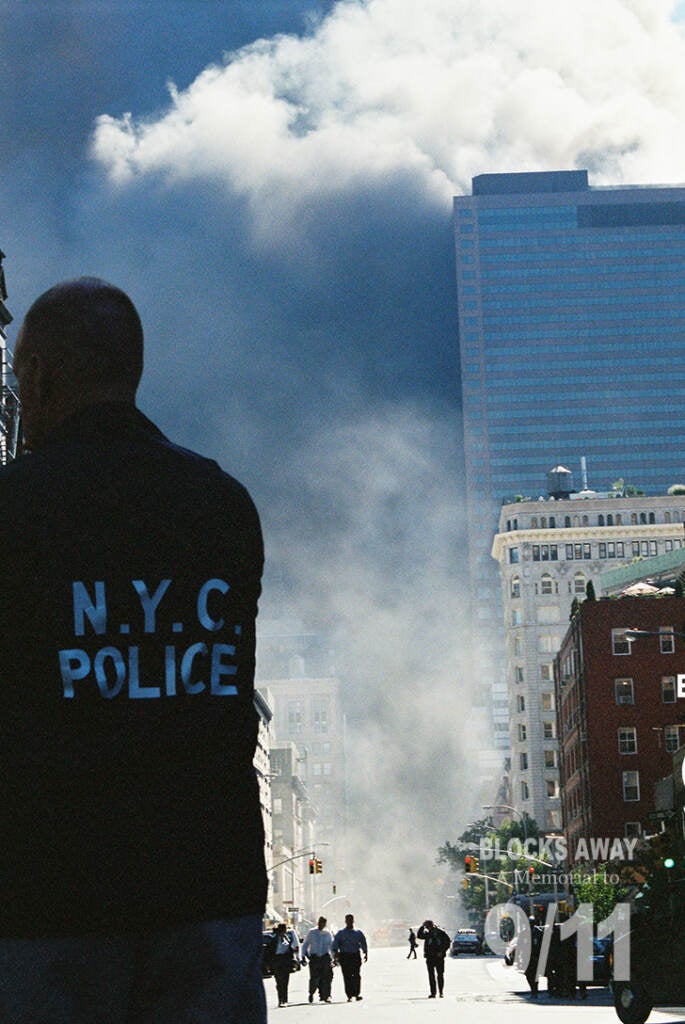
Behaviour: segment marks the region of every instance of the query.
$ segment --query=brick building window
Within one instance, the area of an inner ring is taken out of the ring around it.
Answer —
[[[639,801],[640,797],[639,780],[639,772],[635,770],[631,771],[625,771],[622,773],[623,785],[623,798],[625,802],[632,802]]]
[[[615,655],[631,655],[631,646],[629,641],[625,635],[627,627],[616,629],[612,629],[612,653]]]
[[[670,725],[665,727],[664,732],[664,741],[665,747],[668,752],[672,753],[678,750],[681,744],[680,741],[680,725]]]
[[[631,726],[623,726],[618,728],[618,749],[620,754],[633,754],[637,753],[637,739],[636,728]]]
[[[675,676],[665,676],[661,678],[662,701],[664,703],[675,703],[676,699],[676,681]]]
[[[674,653],[675,648],[674,631],[673,626],[667,626],[663,627],[659,627],[659,632],[660,652],[663,654],[670,654]]]
[[[614,680],[615,690],[615,696],[616,704],[620,705],[627,704],[634,704],[634,690],[632,678],[619,678]]]

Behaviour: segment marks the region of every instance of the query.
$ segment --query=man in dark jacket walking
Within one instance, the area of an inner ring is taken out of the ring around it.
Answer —
[[[354,918],[353,914],[346,914],[345,919],[345,928],[338,931],[333,940],[332,950],[336,960],[340,965],[343,975],[345,991],[349,1003],[353,999],[361,1000],[361,971],[362,955],[365,963],[368,958],[368,948],[364,933],[354,927]]]
[[[417,958],[416,949],[418,945],[416,935],[412,927],[409,930],[409,935],[408,939],[409,943],[409,952],[407,956],[408,959],[413,957],[415,959]]]
[[[215,463],[171,443],[135,406],[143,359],[143,332],[135,306],[121,290],[96,279],[82,279],[58,285],[34,302],[21,328],[14,357],[26,453],[0,471],[0,545],[4,557],[0,609],[0,813],[4,899],[0,903],[0,1018],[52,1024],[194,1019],[233,1024],[264,1024],[266,1014],[261,969],[261,924],[266,892],[262,824],[253,761],[257,732],[253,695],[255,623],[264,555],[258,515],[246,490]]]
[[[431,920],[425,920],[417,932],[417,938],[424,941],[424,955],[428,972],[430,993],[429,998],[435,998],[437,990],[441,999],[444,994],[444,974],[445,956],[450,947],[450,940],[448,935]]]

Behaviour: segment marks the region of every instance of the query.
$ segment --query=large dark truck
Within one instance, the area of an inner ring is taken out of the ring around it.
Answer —
[[[674,879],[669,872],[666,876],[651,879],[634,898],[632,905],[629,940],[629,980],[611,980],[616,1012],[623,1024],[645,1024],[654,1006],[662,1008],[685,1005],[685,877]],[[614,974],[619,973],[614,962]]]

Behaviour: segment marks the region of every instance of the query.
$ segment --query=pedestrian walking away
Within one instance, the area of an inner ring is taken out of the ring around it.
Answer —
[[[332,948],[336,960],[340,965],[343,976],[346,996],[348,1003],[354,999],[361,1000],[361,974],[362,956],[365,963],[368,958],[368,951],[366,939],[362,931],[354,928],[354,917],[351,913],[345,916],[345,928],[338,931],[335,936]]]
[[[300,948],[298,939],[293,929],[288,929],[285,923],[278,923],[266,952],[267,962],[271,969],[275,978],[279,1008],[287,1005],[289,981],[293,968],[294,962],[299,959]]]
[[[444,994],[444,974],[445,956],[450,947],[450,940],[448,935],[431,920],[427,919],[419,928],[417,932],[417,937],[424,941],[424,955],[428,973],[430,994],[428,998],[435,998],[437,993],[442,998]]]
[[[416,949],[418,945],[416,935],[413,929],[411,927],[409,930],[409,952],[407,956],[407,960],[413,956],[414,960],[417,958]]]
[[[542,940],[543,928],[537,924],[535,916],[529,917],[530,933],[530,949],[528,961],[524,971],[524,974],[529,985],[531,994],[531,999],[537,999],[539,988],[538,966],[542,944]]]
[[[309,1001],[311,1004],[318,989],[320,1002],[331,1002],[331,993],[333,974],[333,960],[332,956],[333,934],[326,928],[327,920],[322,915],[318,920],[317,927],[310,930],[304,941],[302,948],[302,957],[308,959],[309,971]]]
[[[0,908],[0,1017],[3,1021],[78,1024],[195,1020],[224,1024],[265,1024],[266,1010],[262,972],[262,921],[267,896],[263,831],[254,758],[259,721],[254,706],[255,624],[264,561],[259,517],[246,489],[211,460],[173,444],[137,407],[136,396],[143,365],[143,328],[133,302],[122,290],[98,279],[83,278],[57,285],[34,301],[20,329],[14,355],[24,452],[0,470],[0,541],[4,562],[0,600],[0,820],[3,892]],[[154,363],[165,355],[161,341]]]

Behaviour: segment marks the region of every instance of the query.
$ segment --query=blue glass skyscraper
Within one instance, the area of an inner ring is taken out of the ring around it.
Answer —
[[[544,495],[547,471],[560,464],[574,471],[578,489],[583,483],[578,466],[586,457],[590,486],[606,492],[619,477],[650,494],[664,494],[671,483],[685,483],[685,187],[589,187],[587,170],[510,174],[484,174],[473,179],[472,195],[455,197],[454,212],[470,570],[481,639],[479,646],[485,657],[480,671],[483,686],[497,685],[498,581],[490,550],[502,500]],[[500,746],[508,743],[502,726]]]

